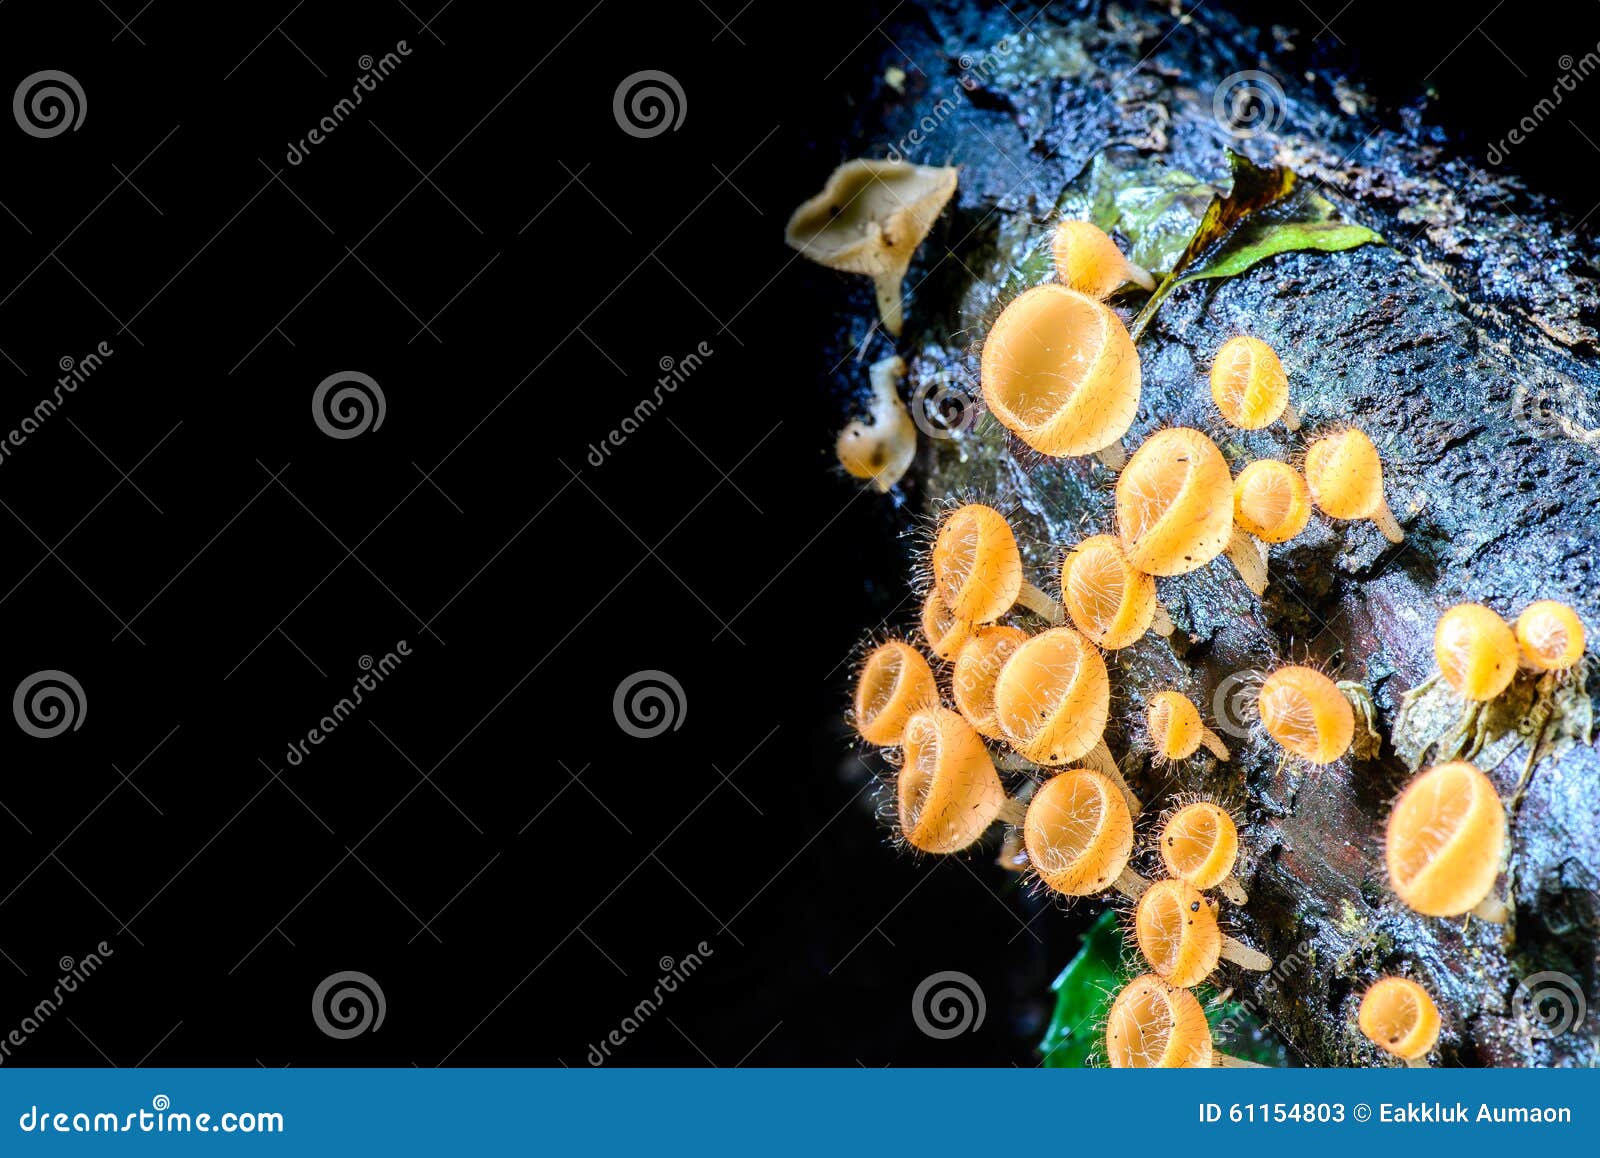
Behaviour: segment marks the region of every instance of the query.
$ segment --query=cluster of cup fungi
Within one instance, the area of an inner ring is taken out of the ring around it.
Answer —
[[[1246,970],[1269,970],[1271,959],[1223,932],[1218,898],[1243,906],[1237,821],[1218,801],[1190,796],[1149,826],[1148,843],[1168,877],[1149,881],[1132,869],[1142,805],[1105,742],[1113,692],[1103,653],[1173,629],[1153,579],[1188,574],[1224,554],[1258,597],[1268,586],[1268,548],[1299,536],[1316,510],[1335,520],[1369,520],[1394,543],[1404,532],[1386,504],[1379,452],[1365,432],[1347,426],[1311,440],[1300,466],[1266,458],[1233,473],[1215,442],[1202,431],[1177,426],[1156,431],[1126,457],[1120,443],[1134,421],[1140,397],[1140,362],[1125,324],[1104,300],[1127,283],[1154,284],[1095,224],[1063,220],[1053,238],[1057,281],[1026,290],[1003,308],[983,344],[980,377],[987,408],[1019,439],[1045,456],[1096,455],[1116,472],[1115,528],[1065,548],[1054,593],[1029,583],[1013,529],[997,509],[975,502],[944,512],[933,533],[920,627],[927,654],[905,639],[882,640],[864,655],[851,713],[860,739],[887,750],[895,780],[891,810],[898,837],[918,853],[949,855],[969,849],[997,822],[1008,827],[1001,862],[1065,899],[1121,894],[1147,971],[1127,982],[1112,1000],[1104,1031],[1104,1056],[1112,1067],[1247,1065],[1215,1050],[1205,1011],[1192,990],[1228,963]],[[1489,778],[1467,761],[1481,743],[1482,705],[1503,693],[1520,666],[1552,680],[1573,669],[1586,652],[1584,627],[1570,607],[1544,600],[1524,610],[1513,628],[1487,607],[1464,603],[1439,618],[1435,641],[1438,674],[1469,706],[1450,738],[1455,756],[1417,774],[1394,804],[1384,842],[1393,894],[1419,915],[1506,921],[1510,910],[1493,892],[1507,851],[1507,811]],[[1286,663],[1265,675],[1254,695],[1260,730],[1290,759],[1317,768],[1344,758],[1371,700],[1312,666]],[[1299,430],[1283,364],[1267,342],[1239,335],[1216,352],[1210,371],[1211,395],[1224,422],[1250,431],[1278,422]],[[1439,1038],[1442,1016],[1426,988],[1413,978],[1388,975],[1366,989],[1356,1021],[1361,1032],[1389,1055],[1421,1066]],[[1202,751],[1228,762],[1230,751],[1187,696],[1168,688],[1146,693],[1143,735],[1156,762],[1182,763]],[[904,272],[897,259],[879,284]],[[1021,774],[1010,792],[1001,774]]]

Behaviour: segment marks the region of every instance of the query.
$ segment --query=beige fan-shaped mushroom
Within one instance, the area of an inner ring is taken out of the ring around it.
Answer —
[[[921,166],[901,161],[856,159],[835,168],[821,192],[794,210],[786,229],[786,242],[805,256],[830,268],[872,277],[883,324],[890,333],[899,337],[903,326],[901,286],[912,257],[956,189],[957,168]]]

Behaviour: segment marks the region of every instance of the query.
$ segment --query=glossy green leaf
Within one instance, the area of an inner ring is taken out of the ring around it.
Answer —
[[[1084,1068],[1097,1045],[1097,1033],[1104,1020],[1112,997],[1124,979],[1121,964],[1123,943],[1116,911],[1106,910],[1082,936],[1080,949],[1052,984],[1056,999],[1053,1015],[1039,1046],[1046,1068]]]

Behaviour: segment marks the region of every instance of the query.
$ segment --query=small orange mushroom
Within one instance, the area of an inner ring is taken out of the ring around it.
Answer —
[[[1013,531],[1003,515],[987,505],[972,503],[956,508],[941,521],[932,550],[934,581],[953,616],[975,622],[989,622],[999,618],[1020,600],[1024,606],[1052,622],[1060,622],[1064,615],[1059,605],[1022,576],[1022,562]]]
[[[1497,613],[1481,604],[1467,603],[1451,607],[1438,620],[1434,635],[1434,652],[1442,676],[1453,689],[1468,700],[1486,701],[1498,697],[1510,683],[1516,672],[1519,656],[1518,640],[1512,630]]]
[[[1133,567],[1115,536],[1096,535],[1082,541],[1066,555],[1061,568],[1062,604],[1075,625],[1093,644],[1112,650],[1130,646],[1151,629],[1164,636],[1173,633],[1171,621],[1157,597],[1153,579]]]
[[[1057,278],[1062,284],[1099,300],[1103,300],[1130,281],[1147,291],[1155,291],[1156,283],[1151,274],[1127,258],[1107,234],[1091,222],[1079,220],[1062,220],[1055,230],[1052,245]]]
[[[1157,840],[1160,855],[1170,874],[1201,890],[1218,889],[1234,904],[1246,904],[1248,899],[1234,873],[1239,851],[1238,827],[1227,811],[1208,801],[1195,801],[1177,809],[1167,817],[1161,827]]]
[[[1197,998],[1189,990],[1170,986],[1153,974],[1144,974],[1129,981],[1114,999],[1106,1024],[1106,1055],[1111,1068],[1203,1068],[1215,1066],[1261,1068],[1255,1063],[1247,1062],[1215,1050],[1205,1013]]]
[[[1442,1027],[1439,1010],[1428,992],[1418,983],[1407,978],[1392,976],[1378,980],[1364,994],[1358,1014],[1358,1023],[1362,1034],[1386,1052],[1405,1061],[1410,1067],[1427,1068],[1426,1056],[1436,1045]]]
[[[979,629],[962,647],[956,657],[952,679],[952,694],[958,709],[979,733],[991,739],[1004,741],[1006,737],[996,717],[995,686],[1001,669],[1013,653],[1029,638],[1026,632],[1012,626],[988,626]]]
[[[897,382],[906,375],[906,364],[899,356],[891,356],[873,364],[869,371],[873,395],[869,414],[871,422],[853,418],[841,431],[836,441],[836,454],[841,465],[852,477],[871,481],[880,493],[886,493],[904,476],[914,458],[917,444],[916,426],[898,393]]]
[[[858,677],[853,704],[854,725],[864,740],[877,746],[892,746],[900,744],[905,726],[912,714],[938,701],[937,686],[927,661],[919,651],[904,642],[893,640],[879,645],[864,660]]]
[[[997,818],[1020,824],[1023,817],[1022,805],[1007,798],[987,749],[976,731],[958,713],[942,707],[930,707],[912,716],[905,726],[902,764],[897,780],[898,826],[908,843],[921,851],[939,854],[955,853],[972,845]]]
[[[1586,649],[1586,632],[1583,624],[1572,607],[1553,600],[1541,600],[1530,604],[1519,616],[1515,625],[1515,633],[1524,664],[1545,673],[1568,671],[1583,657]]]
[[[1305,478],[1316,505],[1334,519],[1370,519],[1392,543],[1403,542],[1404,533],[1387,504],[1384,494],[1382,468],[1376,448],[1366,434],[1355,428],[1321,438],[1307,449],[1305,464]]]
[[[1225,343],[1216,356],[1210,374],[1210,383],[1213,399],[1226,421],[1236,427],[1248,430],[1263,429],[1281,416],[1290,431],[1299,430],[1300,422],[1289,400],[1287,376],[1278,355],[1266,342],[1254,337],[1237,336]]]
[[[1116,486],[1116,515],[1121,543],[1132,565],[1148,575],[1171,576],[1195,570],[1220,554],[1230,541],[1233,519],[1232,479],[1226,462],[1212,440],[1200,431],[1179,427],[1158,431],[1140,446],[1119,476]]]
[[[1113,887],[1135,899],[1147,885],[1127,864],[1133,848],[1133,820],[1124,795],[1110,778],[1086,768],[1064,770],[1045,783],[1029,801],[1024,822],[1024,843],[1032,866],[1048,889],[1069,896],[1091,896]]]
[[[1213,973],[1221,957],[1249,970],[1264,971],[1272,969],[1271,958],[1220,932],[1213,903],[1188,881],[1173,879],[1152,883],[1139,899],[1134,918],[1135,939],[1154,972],[1169,984],[1191,989]]]
[[[1265,679],[1259,693],[1259,714],[1265,730],[1282,747],[1314,764],[1323,765],[1337,761],[1351,747],[1355,729],[1354,708],[1334,681],[1314,668],[1289,664],[1276,670]]]
[[[1139,359],[1125,326],[1112,310],[1087,295],[1056,285],[1044,285],[1025,291],[1004,309],[984,341],[979,377],[986,402],[997,419],[1032,448],[1050,456],[1080,455],[1104,451],[1114,461],[1120,454],[1120,442],[1136,417],[1141,385]]]
[[[1151,744],[1158,762],[1185,760],[1203,745],[1221,761],[1230,759],[1229,751],[1221,739],[1203,723],[1198,710],[1191,701],[1177,691],[1160,691],[1149,698],[1146,709],[1146,721]]]
[[[1393,808],[1386,831],[1386,860],[1391,886],[1402,901],[1415,911],[1428,916],[1449,917],[1472,913],[1492,923],[1503,923],[1509,915],[1508,903],[1491,895],[1500,868],[1508,832],[1504,806],[1492,783],[1479,769],[1461,760],[1430,767],[1410,782]]]
[[[1286,463],[1269,459],[1250,463],[1233,483],[1234,527],[1227,549],[1229,557],[1250,589],[1259,596],[1264,594],[1267,581],[1267,564],[1265,544],[1286,542],[1301,533],[1309,520],[1311,505],[1309,489],[1301,475]]]
[[[951,613],[938,588],[930,588],[924,600],[920,620],[921,629],[930,649],[940,660],[953,661],[961,648],[973,634],[976,625],[969,620],[959,619]]]

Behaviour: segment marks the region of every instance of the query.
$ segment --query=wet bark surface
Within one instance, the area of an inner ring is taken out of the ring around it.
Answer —
[[[1209,8],[1180,26],[1163,5],[1055,5],[1023,34],[1009,15],[935,1],[894,13],[885,63],[906,69],[903,93],[885,79],[869,95],[844,155],[881,156],[889,145],[912,161],[962,166],[957,198],[913,265],[907,329],[898,349],[911,365],[908,392],[977,399],[976,357],[985,330],[1016,287],[1012,273],[1063,191],[1107,148],[1226,183],[1226,148],[1291,167],[1335,202],[1342,217],[1382,232],[1389,246],[1277,256],[1234,278],[1179,288],[1140,341],[1144,394],[1128,447],[1166,424],[1208,429],[1236,470],[1257,457],[1296,458],[1315,432],[1354,423],[1371,435],[1385,461],[1387,498],[1407,537],[1391,546],[1373,525],[1314,518],[1302,537],[1272,551],[1268,595],[1255,600],[1224,559],[1158,586],[1179,630],[1170,643],[1153,636],[1108,657],[1116,690],[1110,743],[1154,811],[1193,793],[1228,803],[1243,822],[1245,908],[1226,907],[1225,926],[1281,963],[1265,980],[1226,966],[1223,981],[1252,1002],[1302,1065],[1390,1064],[1353,1027],[1362,988],[1382,973],[1411,974],[1433,991],[1446,1023],[1436,1060],[1445,1065],[1593,1065],[1600,1061],[1600,1020],[1593,1011],[1561,1030],[1560,996],[1595,1007],[1600,939],[1600,755],[1588,740],[1591,697],[1572,680],[1557,689],[1547,723],[1524,676],[1494,710],[1480,764],[1510,801],[1538,730],[1541,756],[1513,818],[1510,862],[1501,883],[1516,905],[1510,926],[1417,917],[1390,894],[1383,869],[1382,830],[1395,794],[1462,708],[1444,689],[1427,692],[1402,719],[1402,696],[1434,671],[1431,637],[1437,615],[1457,601],[1483,601],[1510,619],[1534,598],[1561,598],[1600,630],[1600,385],[1590,242],[1555,205],[1450,153],[1414,111],[1381,120],[1356,87],[1276,66],[1271,38]],[[1042,459],[982,414],[956,438],[926,438],[901,493],[903,523],[951,499],[979,498],[1012,513],[1034,581],[1048,588],[1062,549],[1087,533],[1112,529],[1111,473],[1092,459]],[[1306,659],[1371,692],[1376,735],[1369,750],[1324,769],[1286,764],[1241,708],[1250,673]],[[1205,382],[1212,352],[1242,329],[1265,339],[1282,355],[1306,430],[1242,432],[1219,427]],[[1213,715],[1235,757],[1157,769],[1136,747],[1144,696],[1173,686]],[[870,288],[819,271],[817,289],[840,303],[831,355],[842,418],[866,384],[865,365],[895,350],[874,327]],[[1270,72],[1286,92],[1275,122],[1241,138],[1213,110],[1218,82],[1249,68]],[[1118,307],[1129,319],[1143,296]]]

